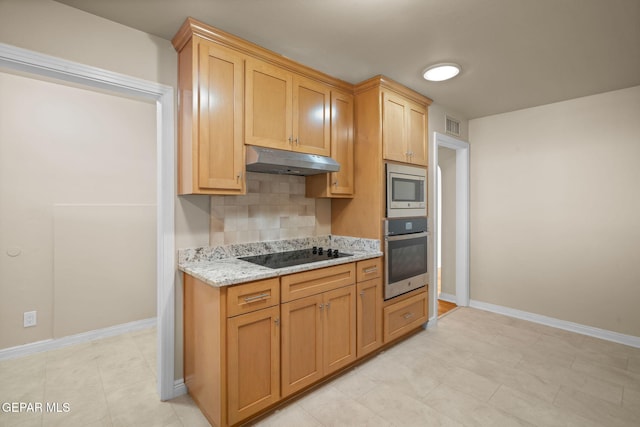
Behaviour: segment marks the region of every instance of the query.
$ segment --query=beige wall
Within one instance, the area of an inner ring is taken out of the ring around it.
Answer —
[[[441,169],[441,181],[442,185],[441,202],[441,286],[441,292],[451,295],[456,295],[456,289],[455,285],[456,275],[456,264],[455,260],[456,250],[456,154],[455,150],[443,147],[439,147],[438,152],[438,163]]]
[[[104,94],[25,76],[0,73],[0,267],[0,349],[46,339],[57,338],[148,318],[155,316],[156,263],[155,258],[156,191],[155,104]],[[36,310],[38,322],[35,327],[23,328],[23,312]]]
[[[469,123],[471,142],[471,219],[471,299],[477,300],[626,334],[640,336],[640,221],[640,166],[640,86],[627,89],[474,120]]]
[[[469,135],[468,130],[468,121],[465,116],[458,112],[450,110],[442,105],[434,103],[429,107],[428,116],[429,121],[428,125],[429,135],[429,142],[430,146],[434,143],[433,138],[433,132],[438,132],[444,134],[446,133],[446,116],[448,115],[460,121],[460,130],[461,135],[455,137],[468,142]]]
[[[9,44],[65,59],[177,87],[177,56],[169,41],[133,29],[95,16],[50,0],[0,0],[0,42]],[[209,240],[209,198],[197,196],[184,196],[176,198],[176,248],[206,246]],[[176,378],[182,378],[182,287],[181,276],[176,273]]]

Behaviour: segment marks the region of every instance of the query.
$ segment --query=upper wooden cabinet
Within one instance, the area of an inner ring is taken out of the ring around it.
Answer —
[[[353,198],[354,190],[354,99],[353,95],[338,91],[331,91],[331,120],[330,124],[331,132],[331,157],[340,164],[340,171],[331,173],[308,176],[306,180],[306,196],[318,198]]]
[[[188,17],[172,41],[179,54],[179,135],[179,194],[242,194],[246,193],[244,144],[249,144],[327,156],[331,156],[331,92],[336,90],[352,94],[353,85],[332,77],[232,35]]]
[[[243,123],[244,56],[230,49],[195,37],[179,53],[179,161],[179,175],[178,190],[179,194],[243,194],[245,190],[244,172],[245,166],[242,123]]]
[[[383,102],[383,155],[384,159],[427,166],[427,106],[415,103],[392,91],[384,90],[382,94]]]
[[[381,224],[386,215],[386,186],[385,161],[409,163],[423,166],[427,164],[427,109],[432,100],[384,76],[376,76],[355,86],[354,117],[355,128],[354,151],[354,177],[356,188],[353,199],[333,199],[331,205],[332,233],[336,235],[346,235],[381,240],[383,237]]]
[[[330,87],[262,61],[251,59],[246,63],[246,84],[245,143],[279,149],[298,151],[313,154],[330,156]]]

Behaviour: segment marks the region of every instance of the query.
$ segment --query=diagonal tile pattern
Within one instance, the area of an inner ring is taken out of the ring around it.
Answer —
[[[257,422],[259,426],[297,427],[350,426],[640,426],[640,349],[634,348],[470,308],[459,308],[439,320],[438,327],[421,332]],[[11,426],[157,426],[196,427],[209,425],[189,396],[181,396],[169,402],[160,402],[155,391],[155,328],[16,359],[0,362],[0,402],[69,402],[71,411],[13,414],[0,412],[0,427]]]

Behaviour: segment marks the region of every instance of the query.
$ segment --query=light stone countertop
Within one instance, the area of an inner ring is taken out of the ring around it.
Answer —
[[[379,257],[383,255],[379,248],[379,241],[338,236],[327,236],[319,238],[308,238],[283,241],[232,245],[223,247],[190,249],[179,251],[179,260],[178,269],[214,287],[221,287],[321,268]],[[297,249],[312,246],[319,246],[337,248],[343,252],[353,254],[352,256],[330,259],[304,264],[276,269],[261,266],[236,258],[240,256],[257,255],[272,252]]]

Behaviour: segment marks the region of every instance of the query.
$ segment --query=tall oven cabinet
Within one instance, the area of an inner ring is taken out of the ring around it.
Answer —
[[[384,241],[383,220],[386,216],[386,184],[385,163],[398,164],[410,164],[419,168],[426,168],[427,162],[428,120],[428,108],[432,100],[384,76],[377,76],[355,86],[355,117],[356,129],[354,165],[356,191],[352,199],[332,199],[332,234],[347,235]],[[360,286],[359,295],[363,320],[359,325],[360,333],[360,352],[365,353],[371,348],[376,348],[380,339],[372,336],[373,325],[383,332],[382,343],[387,344],[418,328],[427,321],[428,295],[426,286],[384,301],[379,296],[380,312],[375,316],[367,309],[374,301],[373,295],[378,291],[372,282],[367,285],[363,282]],[[369,325],[364,323],[364,319],[368,319]]]

